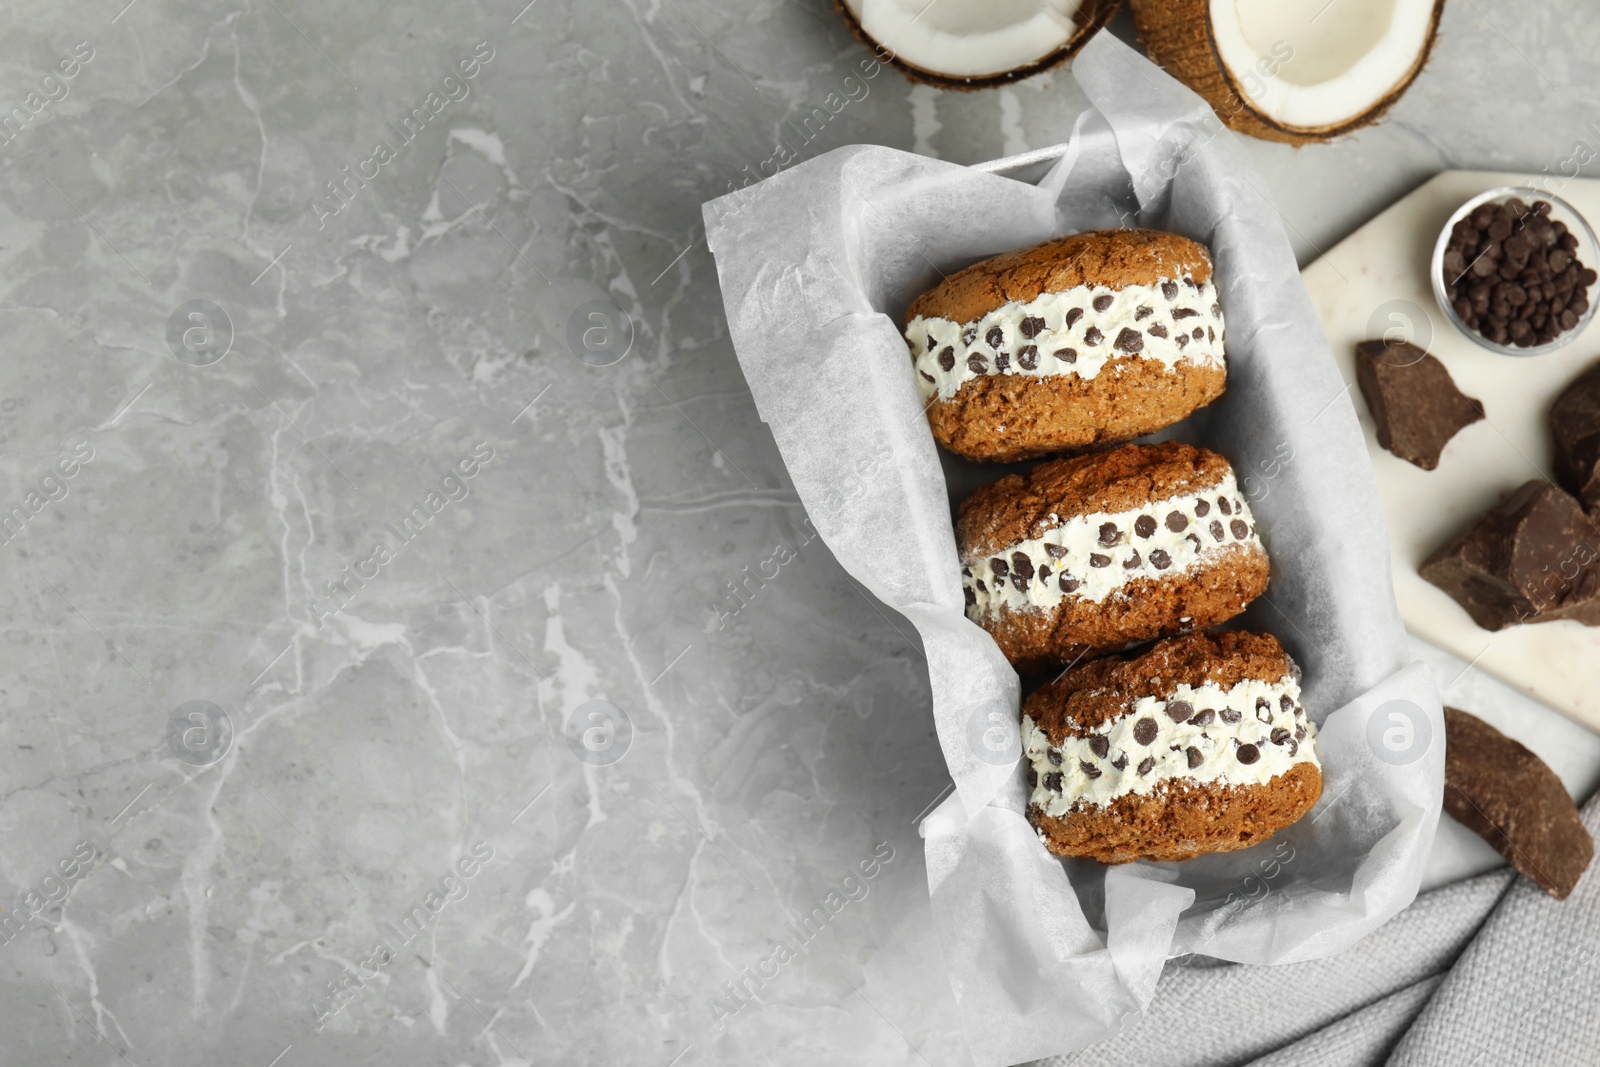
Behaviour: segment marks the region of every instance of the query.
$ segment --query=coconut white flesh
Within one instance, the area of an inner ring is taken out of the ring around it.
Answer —
[[[1339,126],[1375,107],[1409,75],[1432,32],[1434,0],[1210,0],[1209,8],[1216,51],[1250,108],[1280,125],[1304,130]]]
[[[845,0],[864,32],[902,61],[925,71],[961,78],[981,78],[1028,67],[1070,43],[1080,31],[1072,16],[1083,6],[1082,0]]]

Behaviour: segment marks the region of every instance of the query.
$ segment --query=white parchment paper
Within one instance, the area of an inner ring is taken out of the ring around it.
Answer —
[[[704,206],[733,341],[750,388],[817,530],[849,573],[918,628],[928,659],[936,729],[956,790],[923,824],[932,906],[975,1062],[1002,1065],[1082,1047],[1104,1037],[1147,1006],[1166,958],[1192,952],[1253,964],[1285,963],[1340,952],[1413,900],[1441,807],[1444,727],[1438,694],[1426,670],[1407,663],[1376,490],[1355,412],[1304,290],[1279,218],[1238,147],[1205,103],[1109,34],[1099,34],[1075,60],[1072,75],[1093,105],[1078,118],[1061,159],[1037,185],[876,146],[841,148]],[[1210,247],[1227,322],[1228,393],[1174,432],[1232,459],[1274,563],[1272,586],[1239,623],[1276,634],[1304,669],[1304,704],[1319,724],[1325,788],[1317,808],[1297,825],[1254,848],[1177,864],[1102,865],[1050,857],[1026,821],[1018,733],[1020,681],[986,633],[964,618],[951,501],[1005,472],[940,455],[928,430],[899,322],[907,302],[955,268],[1064,233],[1136,224],[1183,233]]]

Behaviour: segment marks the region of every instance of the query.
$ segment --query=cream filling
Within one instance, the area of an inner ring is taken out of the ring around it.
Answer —
[[[949,399],[968,381],[996,373],[1040,377],[1070,374],[1093,380],[1112,359],[1132,357],[1157,360],[1170,371],[1181,361],[1213,366],[1223,365],[1224,321],[1213,282],[1198,284],[1188,279],[1163,279],[1157,286],[1131,285],[1118,289],[1086,285],[1043,294],[1028,303],[1010,302],[974,322],[962,323],[938,317],[916,316],[905,329],[923,399]]]
[[[1051,816],[1063,816],[1077,803],[1101,806],[1128,794],[1150,795],[1161,782],[1180,778],[1194,783],[1245,786],[1265,784],[1300,763],[1319,765],[1314,743],[1317,731],[1299,703],[1299,683],[1289,674],[1274,682],[1247,679],[1226,690],[1211,682],[1201,686],[1179,685],[1165,698],[1144,697],[1135,702],[1130,713],[1115,719],[1087,737],[1069,737],[1056,746],[1028,715],[1021,724],[1026,757],[1030,764],[1030,804]]]
[[[1160,578],[1181,574],[1238,544],[1261,547],[1252,514],[1230,470],[1219,482],[1196,493],[1171,497],[1129,511],[1080,515],[1067,518],[1038,537],[1013,544],[995,556],[984,558],[962,555],[962,577],[969,618],[978,621],[1005,608],[1030,612],[1055,608],[1069,597],[1100,603],[1135,578]]]

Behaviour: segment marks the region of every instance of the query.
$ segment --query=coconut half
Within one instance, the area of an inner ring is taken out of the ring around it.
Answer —
[[[1424,67],[1435,38],[1444,0],[1129,0],[1137,30],[1150,56],[1209,102],[1228,126],[1256,137],[1295,144],[1331,139],[1376,121],[1401,96]]]
[[[917,81],[948,88],[971,89],[1011,82],[1034,74],[1073,56],[1117,11],[1121,0],[834,0],[853,32],[883,59]]]

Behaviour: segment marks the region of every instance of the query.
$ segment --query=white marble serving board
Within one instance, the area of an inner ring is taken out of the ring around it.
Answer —
[[[1552,451],[1544,416],[1554,395],[1600,355],[1600,329],[1593,322],[1566,348],[1541,357],[1505,357],[1481,348],[1454,327],[1434,298],[1428,271],[1434,243],[1449,215],[1472,195],[1497,186],[1529,185],[1555,192],[1591,220],[1600,220],[1600,180],[1564,181],[1509,173],[1444,171],[1381,213],[1304,270],[1303,277],[1350,390],[1349,395],[1367,435],[1388,529],[1395,592],[1406,626],[1414,633],[1594,729],[1600,729],[1600,630],[1567,621],[1518,626],[1495,632],[1483,630],[1450,597],[1418,576],[1417,567],[1430,552],[1524,481],[1552,477]],[[1387,332],[1422,343],[1446,365],[1460,389],[1485,403],[1487,418],[1460,431],[1444,450],[1438,469],[1426,472],[1378,447],[1369,409],[1355,384],[1354,345]]]

